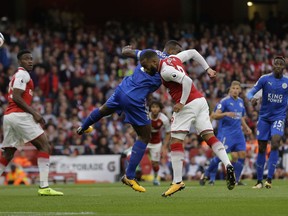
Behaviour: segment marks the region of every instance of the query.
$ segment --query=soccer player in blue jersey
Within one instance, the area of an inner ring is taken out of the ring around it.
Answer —
[[[272,187],[272,181],[279,155],[279,149],[281,138],[284,133],[284,128],[287,108],[288,90],[288,77],[283,76],[284,70],[286,67],[286,61],[282,56],[278,56],[273,59],[273,69],[272,73],[261,76],[252,89],[247,93],[247,97],[255,107],[257,103],[258,99],[253,96],[262,88],[262,99],[257,126],[257,137],[259,149],[256,162],[257,176],[257,183],[252,187],[258,189],[263,188],[263,174],[266,161],[266,150],[268,141],[271,140],[271,150],[268,162],[268,174],[264,186],[268,189]]]
[[[94,110],[92,112],[84,122],[81,127],[78,128],[77,133],[80,135],[86,131],[90,125],[94,124],[102,118],[116,112],[120,115],[123,111],[125,114],[125,122],[129,123],[132,125],[138,136],[137,140],[133,146],[128,167],[127,166],[126,174],[121,178],[122,182],[137,191],[144,192],[146,191],[144,187],[140,186],[135,177],[136,168],[139,164],[145,152],[147,144],[149,143],[151,136],[151,121],[149,117],[149,112],[146,105],[146,99],[148,95],[158,89],[162,83],[159,73],[156,71],[145,72],[140,64],[138,64],[135,69],[133,75],[125,77],[105,104]],[[182,50],[181,45],[176,41],[168,41],[166,44],[163,52],[157,51],[160,58],[168,57],[171,54],[176,54]],[[140,52],[138,50],[134,52],[140,57],[140,62],[145,61],[145,58],[141,58]],[[125,49],[123,51],[124,54]]]
[[[245,118],[246,111],[245,109],[243,100],[239,96],[241,90],[241,86],[239,81],[233,81],[230,86],[229,95],[222,99],[218,105],[217,104],[216,110],[211,116],[212,118],[220,121],[217,138],[221,140],[225,147],[227,153],[233,152],[232,165],[234,166],[236,178],[236,184],[239,183],[240,178],[243,168],[245,160],[246,154],[246,141],[242,129],[248,134],[253,133],[249,127],[246,123]],[[200,181],[200,185],[204,185],[210,174],[210,182],[215,180],[215,171],[217,172],[218,165],[220,161],[219,157],[214,157],[210,162],[208,169],[204,173],[201,177]]]

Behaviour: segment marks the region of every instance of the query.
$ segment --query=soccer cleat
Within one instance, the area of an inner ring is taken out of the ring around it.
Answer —
[[[209,181],[208,185],[213,186],[215,185],[215,182],[213,181]]]
[[[262,189],[263,187],[263,183],[262,182],[258,182],[251,188],[256,189]]]
[[[233,166],[231,165],[227,165],[226,170],[226,180],[227,188],[230,190],[234,189],[236,182],[236,180]]]
[[[209,178],[206,176],[205,175],[204,173],[203,173],[200,178],[199,183],[201,186],[204,186],[206,182]]]
[[[247,184],[241,181],[240,181],[235,184],[238,186],[246,186]]]
[[[270,189],[271,189],[272,185],[272,182],[268,180],[266,180],[264,184],[265,188]],[[263,186],[262,185],[262,187],[263,187]]]
[[[132,179],[132,180],[127,178],[125,174],[121,179],[122,183],[126,185],[131,187],[133,190],[141,192],[146,192],[146,189],[139,184],[136,179]]]
[[[153,185],[158,186],[160,185],[160,181],[159,183],[158,179],[154,179],[153,181]]]
[[[82,135],[84,133],[89,133],[93,131],[93,127],[91,126],[89,126],[86,130],[82,130],[84,129],[80,126],[77,130],[77,133],[78,135]]]
[[[65,195],[61,192],[55,190],[49,187],[45,188],[39,188],[38,191],[38,195],[41,196],[61,196]]]
[[[179,182],[181,183],[171,184],[171,185],[167,191],[163,193],[162,194],[163,198],[164,197],[170,196],[178,191],[183,190],[185,187],[185,185],[183,181]]]

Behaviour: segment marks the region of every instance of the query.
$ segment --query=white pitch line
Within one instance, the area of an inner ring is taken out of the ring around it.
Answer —
[[[93,212],[0,212],[0,215],[18,216],[24,215],[39,216],[48,216],[53,215],[57,216],[66,215],[66,216],[73,215],[97,215],[97,213]]]

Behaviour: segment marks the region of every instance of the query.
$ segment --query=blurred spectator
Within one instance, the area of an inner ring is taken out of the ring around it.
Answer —
[[[204,70],[194,61],[186,62],[185,66],[196,87],[205,95],[211,111],[220,98],[224,95],[231,80],[238,79],[243,85],[243,90],[251,88],[260,76],[270,71],[272,58],[277,55],[288,56],[287,30],[284,25],[287,21],[283,13],[274,14],[270,13],[268,20],[264,20],[259,12],[255,12],[252,20],[236,24],[203,25],[174,23],[134,23],[108,22],[101,26],[86,26],[83,22],[83,14],[74,12],[62,11],[52,9],[39,15],[43,25],[38,26],[31,24],[27,25],[23,22],[16,25],[9,21],[9,25],[5,25],[1,31],[8,39],[0,50],[0,122],[2,122],[2,114],[7,102],[6,94],[9,81],[18,66],[16,55],[21,47],[31,49],[35,62],[35,67],[31,76],[35,82],[35,88],[33,106],[41,111],[47,124],[45,129],[53,150],[53,154],[85,154],[120,153],[131,146],[136,135],[123,121],[123,116],[113,115],[94,125],[95,129],[90,137],[79,139],[73,135],[75,130],[93,109],[102,105],[121,81],[123,77],[131,75],[137,63],[136,59],[130,59],[121,55],[122,47],[131,43],[136,49],[150,48],[163,49],[162,45],[170,38],[178,39],[185,49],[196,48],[218,72],[217,79],[211,81],[206,75]],[[164,103],[164,113],[171,118],[173,104],[167,90],[162,86],[150,96]],[[190,158],[197,155],[200,147],[198,137],[193,130],[184,142],[187,153],[186,163],[190,163]],[[255,126],[258,118],[258,107],[253,107],[244,99],[247,106],[248,124],[254,131],[254,136],[247,136],[247,143],[253,143],[256,132]],[[252,150],[249,160],[252,164],[256,153]],[[2,141],[3,135],[1,123],[0,128],[0,144]],[[203,165],[203,161],[198,155],[195,160]],[[202,155],[207,156],[208,149],[202,149]],[[288,130],[286,125],[284,138],[288,138]]]
[[[18,153],[20,154],[16,156],[14,156],[13,161],[13,163],[17,166],[24,168],[26,168],[32,166],[32,164],[30,160],[26,157],[25,152],[26,151],[22,150]]]
[[[26,174],[25,172],[14,164],[11,164],[10,167],[11,170],[6,173],[5,184],[8,185],[18,185],[23,184],[28,185],[30,184]]]
[[[100,136],[97,141],[96,146],[96,148],[95,153],[98,154],[113,154],[112,150],[109,148],[108,144],[108,140],[106,136]]]

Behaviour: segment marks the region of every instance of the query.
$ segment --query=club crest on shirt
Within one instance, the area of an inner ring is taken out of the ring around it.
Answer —
[[[287,83],[283,83],[282,86],[283,89],[286,89],[287,87]]]
[[[172,73],[171,75],[173,79],[174,77],[174,80],[177,76],[177,74],[176,73]]]

